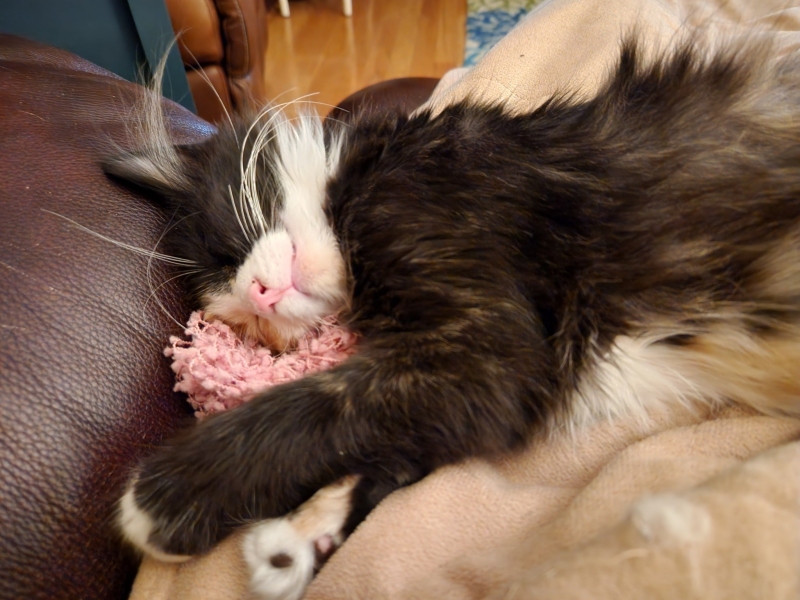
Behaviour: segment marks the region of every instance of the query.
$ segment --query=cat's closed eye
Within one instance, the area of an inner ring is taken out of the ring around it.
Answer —
[[[324,318],[339,311],[347,303],[344,260],[325,211],[325,176],[328,158],[321,121],[313,114],[293,122],[267,108],[262,115],[240,115],[233,117],[232,125],[202,144],[186,148],[173,148],[160,120],[154,118],[144,148],[113,159],[106,166],[109,172],[141,186],[154,189],[174,213],[173,224],[164,240],[171,253],[193,264],[185,279],[198,307],[234,327],[243,336],[279,350],[287,348]],[[155,126],[162,128],[154,137]]]

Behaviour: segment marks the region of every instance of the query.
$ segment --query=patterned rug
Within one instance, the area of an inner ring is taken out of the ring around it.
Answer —
[[[523,17],[542,0],[467,0],[467,30],[464,65],[469,66],[473,65]]]

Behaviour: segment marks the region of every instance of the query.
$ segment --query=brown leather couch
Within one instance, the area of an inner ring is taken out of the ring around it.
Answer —
[[[136,558],[124,549],[113,527],[114,507],[133,463],[172,431],[192,418],[185,399],[172,390],[173,376],[161,350],[189,314],[179,279],[172,279],[168,269],[87,233],[75,224],[139,248],[154,248],[170,219],[151,196],[109,180],[98,165],[113,144],[124,147],[131,142],[124,120],[140,88],[68,53],[12,37],[0,36],[0,341],[0,600],[121,600],[127,597],[136,569]],[[348,99],[347,106],[355,111],[363,102],[413,108],[431,92],[433,79],[380,84]],[[172,133],[178,143],[194,143],[214,134],[214,127],[173,103],[165,103]]]
[[[250,99],[259,104],[267,100],[264,76],[264,63],[267,50],[267,15],[275,0],[165,0],[175,32],[179,37],[179,46],[198,113],[202,118],[215,123],[224,118],[225,111],[238,110]]]

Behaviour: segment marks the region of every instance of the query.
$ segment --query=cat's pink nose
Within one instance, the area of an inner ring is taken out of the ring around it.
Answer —
[[[251,284],[248,292],[250,300],[258,311],[264,313],[269,313],[274,311],[274,305],[278,303],[283,297],[289,288],[278,290],[280,289],[270,288],[265,286],[255,278]]]

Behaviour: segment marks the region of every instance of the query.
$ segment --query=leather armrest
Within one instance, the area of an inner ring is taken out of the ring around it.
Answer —
[[[219,122],[224,116],[224,110],[238,110],[251,101],[258,103],[265,102],[264,64],[267,45],[267,3],[263,0],[166,0],[175,33],[179,36],[179,45],[198,112],[203,117],[213,122]]]
[[[169,283],[170,271],[85,232],[66,219],[116,240],[146,249],[155,247],[170,218],[149,197],[111,181],[101,170],[99,160],[116,145],[129,144],[125,119],[140,88],[68,53],[8,36],[0,36],[0,333],[0,599],[5,600],[118,600],[126,597],[136,569],[136,559],[124,552],[113,527],[114,507],[133,463],[190,415],[185,399],[171,390],[175,379],[162,352],[170,336],[188,316],[178,279]],[[173,103],[165,103],[176,139],[189,143],[211,134],[214,128]]]
[[[388,80],[371,85],[355,92],[340,102],[328,115],[327,119],[347,120],[359,112],[375,108],[397,110],[410,114],[428,100],[440,79],[424,77],[408,77]]]
[[[176,273],[88,233],[81,226],[116,240],[147,249],[155,247],[169,220],[154,198],[110,180],[100,169],[100,160],[117,146],[129,145],[126,120],[140,88],[66,52],[7,36],[0,36],[0,306],[0,510],[0,600],[118,600],[127,596],[138,561],[124,550],[113,527],[114,508],[133,464],[192,414],[184,398],[172,391],[174,377],[162,352],[170,334],[179,332],[189,313],[179,279],[169,280]],[[179,143],[192,143],[211,135],[214,128],[175,104],[164,101],[172,132]],[[427,81],[420,89],[406,82],[398,88],[418,94],[433,82]],[[380,87],[385,101],[396,101],[388,86]],[[365,97],[377,101],[374,88]]]

